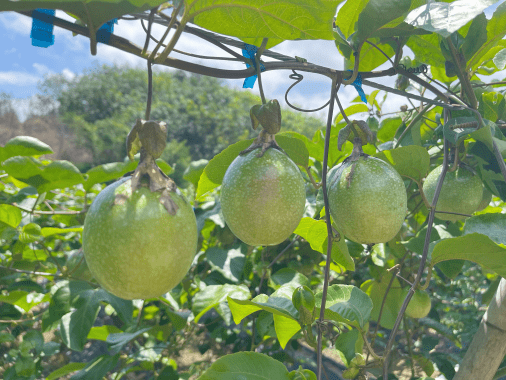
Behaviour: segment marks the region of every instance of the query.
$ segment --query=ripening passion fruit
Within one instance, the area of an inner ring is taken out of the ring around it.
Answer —
[[[104,289],[123,299],[142,299],[160,296],[172,289],[183,279],[192,263],[197,248],[197,228],[195,215],[191,206],[177,190],[167,193],[178,209],[172,216],[160,201],[160,192],[152,192],[146,187],[141,187],[132,192],[131,177],[125,177],[108,186],[96,197],[86,215],[83,234],[83,248],[87,264],[94,277]]]
[[[221,206],[224,218],[231,231],[244,242],[252,246],[265,245],[277,245],[287,239],[293,232],[301,220],[305,207],[305,187],[303,178],[297,166],[286,154],[275,148],[267,149],[261,157],[257,157],[260,147],[236,158],[228,168],[222,181],[221,194]]]
[[[414,294],[407,307],[405,313],[408,316],[412,318],[422,318],[426,317],[429,313],[431,309],[431,298],[427,292],[419,289],[417,289]],[[406,298],[409,289],[404,289],[402,295],[402,299]]]
[[[330,212],[339,231],[345,235],[349,240],[362,244],[369,244],[386,242],[394,238],[401,228],[406,214],[407,204],[406,190],[402,178],[391,165],[377,158],[360,156],[357,161],[350,161],[344,162],[339,166],[334,168],[329,172],[327,189],[329,202]]]
[[[463,167],[459,167],[456,171],[446,173],[437,203],[435,216],[440,219],[455,222],[466,218],[465,216],[452,214],[438,213],[438,211],[452,212],[463,214],[472,214],[478,209],[483,197],[483,185],[481,180],[469,170]],[[442,165],[432,170],[427,177],[423,185],[423,191],[429,203],[432,202],[439,177],[442,171]]]

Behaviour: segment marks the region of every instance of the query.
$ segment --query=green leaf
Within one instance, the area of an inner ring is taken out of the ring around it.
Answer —
[[[240,249],[233,249],[227,250],[214,246],[206,250],[206,259],[211,264],[212,268],[217,270],[219,272],[226,278],[236,283],[241,280],[246,260],[245,256]]]
[[[302,141],[305,145],[308,152],[309,156],[314,158],[318,161],[323,161],[323,155],[324,151],[323,146],[321,146],[308,139],[307,137],[299,133],[289,131],[291,132],[282,132],[282,135],[296,138]]]
[[[369,112],[369,109],[367,105],[363,103],[358,103],[360,104],[354,104],[348,107],[344,110],[346,114],[348,117],[354,114],[366,112]],[[343,118],[342,113],[339,113],[334,122],[334,124],[336,124],[340,122]]]
[[[380,325],[388,329],[392,329],[403,301],[401,294],[400,284],[398,280],[395,278],[388,293],[381,317]],[[375,322],[378,320],[379,314],[385,293],[391,278],[391,273],[387,272],[382,277],[380,282],[373,280],[368,280],[363,283],[360,288],[369,296],[373,303],[373,308],[370,315],[370,319]]]
[[[23,343],[27,343],[29,347],[29,349],[33,349],[38,353],[42,352],[42,351],[44,344],[44,338],[42,334],[39,330],[30,330],[26,332],[26,333],[23,337]]]
[[[446,261],[440,262],[437,266],[443,273],[444,275],[450,279],[455,279],[457,275],[461,272],[463,267],[465,263],[465,261],[461,260],[448,260]]]
[[[479,233],[473,232],[463,236],[441,240],[433,243],[428,247],[431,254],[431,260],[430,265],[433,266],[443,261],[457,259],[473,261],[495,272],[501,276],[506,277],[506,246],[503,244],[497,244],[487,236]]]
[[[455,125],[462,125],[468,123],[477,123],[476,119],[472,117],[456,117],[458,118],[450,119],[443,127],[443,132],[446,138],[451,142],[456,145],[459,140],[469,135],[471,137],[486,144],[492,152],[493,146],[492,140],[493,132],[497,128],[494,122],[484,119],[485,126],[478,129],[474,128],[456,128]]]
[[[64,234],[72,232],[83,232],[83,227],[60,228],[54,227],[45,227],[41,229],[41,235],[45,237],[46,237],[59,234]]]
[[[301,328],[298,322],[299,313],[292,304],[292,295],[297,286],[290,284],[284,284],[269,297],[267,295],[261,294],[252,300],[239,300],[228,297],[228,304],[232,313],[235,323],[238,324],[247,316],[259,310],[263,310],[273,314],[274,323],[276,334],[282,348],[284,348],[293,335],[297,333]]]
[[[105,355],[100,356],[93,361],[89,363],[81,370],[76,374],[69,379],[71,380],[81,380],[98,379],[102,379],[105,375],[116,367],[119,357],[119,353],[113,356]]]
[[[75,311],[70,312],[62,316],[60,324],[60,333],[63,341],[71,350],[82,351],[87,340],[87,336],[97,317],[100,307],[98,299],[95,296],[95,290],[87,290],[79,294],[77,301],[74,301]]]
[[[355,26],[356,33],[353,38],[354,43],[358,45],[362,43],[370,37],[375,32],[385,25],[406,13],[410,8],[411,0],[369,0],[367,4],[360,13],[357,23]]]
[[[485,15],[486,14],[482,13],[475,17],[470,26],[467,34],[461,47],[462,52],[467,61],[471,59],[471,58],[487,40],[487,20]]]
[[[20,223],[22,219],[22,215],[20,209],[14,206],[6,204],[0,204],[0,221],[15,229]]]
[[[497,0],[476,0],[471,3],[466,0],[457,0],[450,3],[439,3],[433,2],[419,7],[411,11],[406,18],[405,22],[418,28],[421,28],[430,32],[435,32],[446,38],[473,19],[489,6],[494,4]]]
[[[466,69],[475,68],[483,64],[483,62],[490,58],[491,60],[504,46],[500,44],[502,39],[506,34],[506,4],[504,2],[497,7],[487,25],[487,42],[479,46],[478,50],[468,62]],[[491,51],[492,55],[488,58],[488,52]],[[468,5],[470,6],[475,5],[470,3]]]
[[[445,59],[442,54],[439,45],[439,39],[437,34],[429,34],[431,35],[415,36],[411,36],[407,42],[407,46],[412,50],[415,55],[416,59],[421,62],[431,65],[431,72],[433,71],[433,67],[444,67],[445,63]]]
[[[497,53],[493,59],[493,62],[499,70],[503,70],[506,66],[506,49],[502,49]]]
[[[343,35],[348,39],[355,31],[355,25],[359,18],[360,14],[367,4],[369,0],[359,0],[355,1],[346,1],[339,11],[334,24],[338,25]]]
[[[496,120],[501,118],[505,111],[506,107],[506,103],[504,95],[498,92],[482,92],[481,99],[478,110],[483,117],[484,118],[495,122]]]
[[[309,160],[309,153],[304,142],[297,138],[282,133],[277,135],[276,135],[275,139],[278,144],[287,154],[294,163],[303,167],[307,167]]]
[[[54,161],[45,166],[39,161],[32,157],[14,156],[3,162],[3,169],[11,176],[36,188],[39,193],[47,192],[54,189],[74,186],[84,181],[83,177],[79,170],[71,163],[65,160],[59,161]]]
[[[321,220],[315,220],[305,216],[300,222],[294,233],[302,237],[310,243],[312,249],[324,254],[327,254],[327,229],[325,221]],[[348,247],[343,237],[338,242],[334,241],[332,245],[332,250],[331,255],[333,260],[348,270],[355,271],[355,264],[348,251]]]
[[[241,300],[249,299],[250,295],[250,290],[244,285],[234,285],[227,284],[223,285],[211,285],[196,293],[193,299],[193,305],[192,310],[196,316],[195,319],[195,323],[198,323],[199,319],[208,311],[213,308],[224,318],[226,313],[228,312],[228,307],[226,301],[228,297],[234,297]]]
[[[3,148],[0,148],[0,162],[14,156],[38,156],[46,154],[51,154],[53,153],[52,149],[48,145],[33,137],[29,136],[17,136],[8,141]]]
[[[393,140],[397,130],[402,124],[402,119],[399,117],[395,117],[393,118],[387,118],[382,120],[380,124],[380,128],[377,134],[377,138],[381,141],[384,142],[388,141]]]
[[[231,145],[215,156],[209,162],[205,168],[199,179],[196,197],[197,199],[219,186],[221,184],[226,171],[235,158],[239,155],[239,153],[249,147],[253,141],[253,139],[241,141]]]
[[[363,329],[368,322],[373,308],[373,303],[367,294],[355,286],[349,285],[343,285],[333,284],[328,289],[327,298],[325,308],[325,317],[338,322],[343,322],[358,328]],[[321,308],[322,296],[322,292],[315,294],[316,304],[316,309]]]
[[[464,226],[463,233],[465,235],[475,233],[477,233],[488,236],[491,240],[498,244],[506,245],[506,214],[496,213],[484,214],[472,217],[467,219]]]
[[[203,28],[222,34],[238,37],[248,43],[259,46],[263,38],[270,38],[267,49],[285,40],[314,39],[332,40],[332,21],[338,5],[343,0],[329,0],[325,1],[311,0],[281,0],[274,2],[266,0],[258,0],[253,4],[248,0],[216,0],[212,2],[205,0],[194,0],[189,2],[189,17],[193,18],[193,22]]]
[[[84,368],[88,364],[84,363],[69,363],[65,365],[50,373],[46,378],[46,380],[56,380],[64,376],[73,372],[78,371]]]
[[[132,333],[128,333],[124,332],[110,334],[105,341],[111,346],[109,348],[111,353],[114,355],[119,353],[124,346],[129,342],[145,332],[151,329],[151,327],[147,327]]]
[[[203,172],[209,161],[205,159],[203,159],[196,161],[192,161],[185,171],[183,177],[185,180],[193,184],[195,188],[197,188],[200,177]]]
[[[34,307],[40,304],[40,303],[49,301],[50,297],[49,294],[34,293],[30,293],[25,291],[20,290],[16,290],[4,295],[0,295],[0,303],[2,302],[10,304],[18,307],[27,312]]]
[[[34,359],[30,356],[25,356],[19,355],[17,357],[14,365],[15,369],[17,375],[21,377],[31,377],[35,372],[35,367],[36,367]]]
[[[426,374],[427,376],[431,376],[434,372],[434,367],[432,362],[427,358],[421,355],[413,355],[413,358],[415,361],[422,369]]]
[[[350,331],[346,332],[339,335],[334,344],[335,348],[338,352],[345,365],[348,367],[350,362],[355,357],[356,351],[357,353],[356,346],[357,340],[359,340],[359,332],[357,329],[353,329]]]
[[[137,162],[133,161],[129,161],[127,162],[117,162],[109,163],[97,166],[91,169],[86,172],[87,176],[88,176],[84,184],[84,190],[89,191],[93,185],[110,181],[115,180],[123,176],[127,173],[134,170],[137,166]]]
[[[42,238],[41,233],[41,228],[38,224],[34,223],[31,223],[24,225],[21,232],[19,236],[19,240],[25,244],[32,243]]]
[[[66,297],[76,309],[62,316],[60,324],[60,332],[64,343],[73,350],[82,351],[88,335],[94,323],[100,307],[100,301],[106,301],[115,309],[121,319],[128,324],[132,322],[132,316],[133,306],[131,301],[124,300],[114,296],[102,289],[90,289],[82,291],[76,282],[71,282],[69,288],[61,295],[65,298],[58,302],[65,302]]]
[[[92,339],[95,340],[106,341],[107,337],[111,334],[115,333],[119,333],[124,332],[121,330],[113,325],[104,325],[102,326],[96,326],[91,328],[89,334],[88,332],[87,338],[88,340]]]
[[[454,343],[458,348],[462,348],[462,345],[460,341],[450,328],[430,318],[426,317],[418,320],[420,324],[431,328]]]
[[[309,286],[309,281],[307,277],[293,269],[289,268],[283,268],[278,271],[270,276],[271,281],[275,286],[275,290],[281,286],[289,284],[295,287],[304,286]]]
[[[427,175],[430,165],[430,157],[426,149],[419,146],[411,145],[390,150],[386,150],[376,154],[374,156],[392,165],[397,172],[402,176],[410,177],[420,181]]]
[[[198,380],[268,380],[274,379],[279,380],[289,380],[288,371],[282,363],[264,354],[253,352],[239,352],[232,354],[223,356],[214,362],[211,366]]]

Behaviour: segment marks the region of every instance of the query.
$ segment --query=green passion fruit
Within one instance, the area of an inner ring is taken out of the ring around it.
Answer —
[[[485,209],[489,205],[492,200],[493,193],[485,187],[484,186],[483,191],[482,199],[476,211],[481,211]]]
[[[303,178],[296,164],[284,153],[274,148],[267,149],[261,157],[257,157],[260,147],[236,158],[228,168],[222,181],[221,194],[221,207],[224,218],[231,231],[242,241],[252,246],[265,245],[277,245],[287,239],[293,232],[301,220],[305,207],[305,186]]]
[[[83,248],[87,264],[94,277],[104,289],[123,299],[141,299],[161,296],[177,285],[183,278],[191,266],[197,247],[197,229],[196,220],[192,207],[179,192],[169,192],[170,197],[177,207],[177,212],[172,216],[160,202],[160,192],[151,192],[146,186],[132,192],[131,177],[125,177],[108,186],[96,197],[86,215],[83,234]]]
[[[429,294],[425,291],[417,289],[415,292],[406,309],[405,314],[412,318],[422,318],[426,317],[429,313],[431,309],[431,300]],[[404,289],[402,295],[402,299],[406,298],[409,289]]]
[[[350,240],[362,244],[384,243],[394,238],[401,228],[406,214],[407,206],[407,199],[406,190],[402,178],[391,165],[377,158],[360,156],[358,160],[345,162],[330,171],[328,177],[328,195],[330,211],[338,230]]]
[[[439,196],[436,208],[436,217],[440,219],[454,222],[467,218],[461,215],[438,213],[438,211],[453,212],[463,214],[473,214],[478,208],[483,198],[483,185],[481,180],[469,170],[462,167],[452,172],[447,172]],[[429,203],[432,202],[439,177],[442,171],[442,165],[432,170],[427,177],[423,185],[423,191]]]

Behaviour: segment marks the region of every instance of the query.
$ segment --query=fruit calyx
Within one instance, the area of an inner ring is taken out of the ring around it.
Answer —
[[[250,116],[252,124],[252,128],[256,130],[260,124],[262,128],[259,135],[252,144],[251,146],[241,152],[240,155],[244,155],[258,148],[262,149],[257,155],[257,157],[262,157],[267,150],[271,148],[277,149],[286,154],[278,144],[275,139],[275,134],[279,132],[281,127],[281,111],[279,103],[276,99],[274,99],[262,105],[255,105],[250,110]]]
[[[368,143],[374,143],[376,140],[376,132],[372,132],[367,122],[360,120],[353,120],[343,128],[339,131],[338,138],[338,150],[342,151],[342,147],[346,141],[351,141],[355,146],[359,141],[361,145],[365,145]]]
[[[178,209],[178,207],[171,198],[169,192],[177,192],[177,187],[173,180],[164,174],[157,165],[155,160],[160,157],[164,150],[166,145],[167,126],[165,122],[160,122],[151,120],[147,121],[138,118],[136,123],[127,136],[127,153],[129,158],[133,161],[135,153],[140,152],[140,160],[138,165],[133,174],[131,181],[132,193],[142,187],[148,187],[151,192],[160,192],[161,194],[159,198],[160,202],[170,215],[175,215]],[[125,201],[116,198],[115,203]]]

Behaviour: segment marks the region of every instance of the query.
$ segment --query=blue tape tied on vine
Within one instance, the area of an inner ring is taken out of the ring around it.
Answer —
[[[242,50],[242,54],[245,58],[249,58],[252,62],[255,69],[256,71],[256,65],[255,56],[258,50],[256,46],[248,44],[244,44],[244,46]],[[243,84],[243,88],[253,88],[258,75],[254,75],[245,79]],[[262,72],[265,71],[265,67],[264,67],[263,63],[260,63],[260,68]],[[251,67],[252,66],[246,63],[247,68]]]
[[[54,18],[55,14],[55,10],[37,8],[32,13],[32,26],[30,36],[32,40],[32,45],[34,46],[46,48],[54,44],[53,25]]]
[[[354,86],[358,93],[360,97],[363,102],[367,103],[367,99],[365,94],[362,88],[362,80],[361,75],[359,72],[355,80],[352,84]],[[349,70],[347,71],[353,72],[353,70]]]
[[[118,24],[118,19],[112,19],[101,26],[97,32],[96,35],[97,42],[108,43],[109,43],[110,37],[114,30],[114,24]]]

